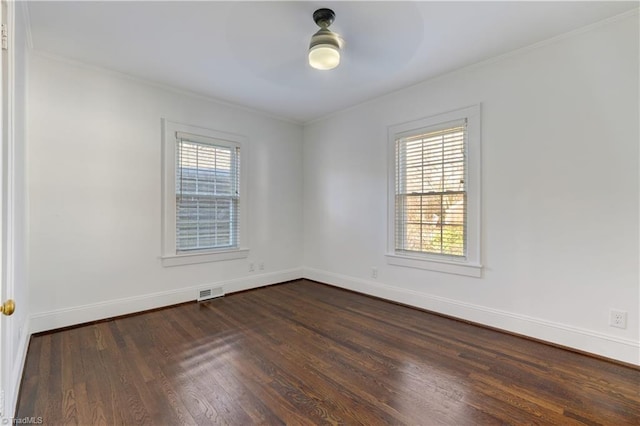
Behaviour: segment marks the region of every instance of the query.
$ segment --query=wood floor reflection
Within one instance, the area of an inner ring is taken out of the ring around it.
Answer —
[[[191,303],[31,337],[16,417],[41,416],[46,424],[112,425],[253,424],[477,425],[494,424],[640,424],[640,371],[531,341],[309,281],[299,281],[243,292],[199,304]]]

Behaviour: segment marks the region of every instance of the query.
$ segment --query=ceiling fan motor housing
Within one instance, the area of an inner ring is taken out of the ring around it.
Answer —
[[[326,44],[334,46],[337,50],[341,48],[341,39],[339,35],[329,30],[328,27],[335,21],[335,14],[332,9],[322,8],[317,10],[313,14],[313,18],[315,22],[320,28],[311,38],[309,49],[321,44]]]

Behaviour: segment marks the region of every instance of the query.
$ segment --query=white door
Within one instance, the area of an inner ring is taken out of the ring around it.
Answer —
[[[10,374],[6,366],[7,351],[11,350],[12,332],[8,327],[3,315],[11,315],[15,307],[12,300],[6,297],[13,293],[12,285],[13,281],[12,255],[13,239],[13,222],[11,201],[12,197],[11,172],[12,165],[9,161],[12,157],[11,146],[12,130],[12,95],[10,83],[10,64],[8,37],[12,23],[10,9],[13,5],[8,5],[6,0],[2,0],[0,10],[1,33],[2,37],[1,46],[2,63],[0,69],[0,99],[0,132],[2,139],[1,159],[0,163],[1,201],[0,216],[1,220],[0,237],[0,310],[0,326],[0,417],[3,421],[14,414],[6,412],[6,404],[5,391],[8,385]]]
[[[8,108],[8,58],[4,46],[2,46],[1,55],[0,77],[1,82],[0,87],[0,94],[1,100],[0,104],[1,114],[0,124],[2,140],[2,145],[0,167],[1,196],[0,221],[0,267],[0,302],[4,299],[6,290],[6,274],[7,270],[6,266],[6,224],[7,200],[5,194],[5,189],[6,181],[5,177],[6,169],[6,148],[8,145],[8,122],[7,118]],[[0,384],[2,387],[0,391],[0,413],[4,419],[6,414],[5,401],[5,387],[7,375],[3,364],[4,352],[7,347],[6,337],[7,333],[5,329],[7,325],[0,314]],[[6,1],[2,0],[0,10],[0,21],[2,25],[2,38],[7,30],[7,6]]]

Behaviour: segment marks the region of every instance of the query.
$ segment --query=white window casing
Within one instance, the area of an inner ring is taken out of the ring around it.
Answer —
[[[246,169],[248,153],[246,138],[233,134],[163,120],[162,181],[162,266],[173,266],[244,258],[248,257],[246,220],[247,212]]]
[[[480,277],[482,269],[480,251],[481,197],[480,104],[469,107],[395,125],[388,127],[388,232],[387,263],[394,265],[476,277]]]

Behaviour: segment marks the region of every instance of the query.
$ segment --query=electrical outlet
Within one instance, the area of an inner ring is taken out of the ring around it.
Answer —
[[[259,270],[261,270],[261,271],[265,269],[265,265],[264,262],[261,261],[258,266],[259,266]]]
[[[378,277],[378,268],[376,267],[372,267],[371,273],[371,277],[374,279],[377,279]]]
[[[250,272],[254,272],[255,270],[255,266],[253,262],[251,262],[250,264],[249,262],[248,271]]]
[[[610,326],[619,328],[626,329],[627,325],[627,312],[619,310],[611,309],[610,312]]]

